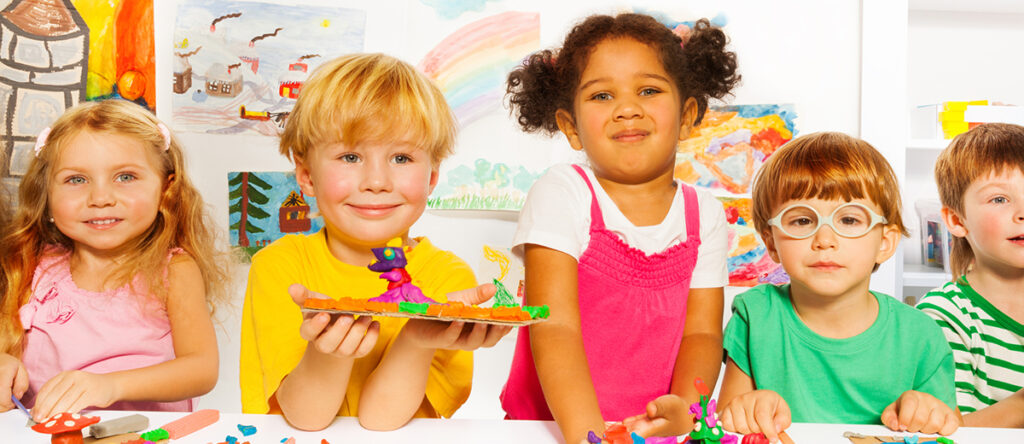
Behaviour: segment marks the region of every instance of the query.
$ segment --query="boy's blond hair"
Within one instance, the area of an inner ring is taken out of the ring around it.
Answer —
[[[1009,169],[1015,168],[1024,173],[1024,126],[1001,123],[990,123],[978,126],[965,133],[958,135],[946,149],[938,157],[935,167],[935,177],[942,205],[950,209],[960,217],[964,218],[964,194],[974,180],[993,174],[1000,174]],[[954,237],[950,257],[951,270],[955,280],[964,275],[974,260],[974,253],[966,238]]]
[[[314,147],[337,143],[354,146],[364,142],[386,143],[391,142],[408,142],[427,151],[435,167],[452,152],[456,134],[456,121],[442,93],[427,77],[405,62],[390,56],[378,53],[346,55],[327,62],[316,70],[305,84],[289,117],[280,140],[279,151],[294,161],[305,161]]]
[[[765,163],[757,175],[752,193],[754,225],[763,240],[771,239],[771,229],[767,221],[773,217],[772,211],[789,200],[817,198],[850,200],[864,197],[879,206],[889,226],[896,226],[905,237],[908,233],[901,216],[901,200],[896,176],[888,162],[878,151],[865,141],[837,132],[819,132],[798,137],[777,150]]]

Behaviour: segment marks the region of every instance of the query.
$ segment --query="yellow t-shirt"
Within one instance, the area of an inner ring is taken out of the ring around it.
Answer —
[[[387,290],[387,281],[365,267],[350,265],[337,260],[328,250],[323,230],[312,235],[288,235],[272,243],[253,256],[243,308],[240,359],[240,379],[243,413],[267,414],[270,409],[268,401],[276,391],[284,377],[293,370],[303,356],[307,342],[299,336],[302,313],[286,291],[292,283],[299,283],[310,289],[331,297],[371,298]],[[468,399],[472,378],[472,353],[465,351],[437,350],[431,363],[425,392],[427,401],[421,404],[414,417],[449,417]],[[417,238],[418,244],[407,253],[408,265],[406,269],[426,296],[445,303],[447,293],[477,286],[471,268],[454,254],[438,249],[425,238]],[[369,354],[355,361],[344,400],[338,412],[338,416],[356,416],[362,386],[394,341],[407,319],[401,318],[378,317],[380,332],[375,346]]]

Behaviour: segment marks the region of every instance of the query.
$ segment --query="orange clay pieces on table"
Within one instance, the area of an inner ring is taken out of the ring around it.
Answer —
[[[219,420],[220,414],[219,410],[209,409],[203,409],[192,413],[162,426],[161,428],[167,431],[170,439],[174,440],[179,439],[201,429],[213,424]]]
[[[325,299],[307,299],[304,304],[304,311],[322,311],[361,315],[370,315],[456,321],[479,322],[503,325],[521,326],[543,321],[548,317],[550,312],[546,306],[535,307],[529,306],[522,307],[498,305],[491,307],[483,307],[454,302],[447,304],[421,304],[408,302],[384,303],[362,299],[340,298],[339,300]]]
[[[854,444],[898,443],[915,444],[956,444],[951,438],[939,436],[937,437],[934,436],[930,437],[914,435],[900,436],[882,436],[864,435],[852,432],[844,432],[843,437],[847,438]]]
[[[308,299],[304,302],[303,311],[323,311],[348,314],[414,318],[448,321],[463,321],[515,326],[521,326],[543,321],[549,316],[548,306],[533,307],[529,306],[521,307],[498,280],[494,280],[497,290],[493,307],[483,307],[455,302],[441,304],[423,295],[422,291],[412,283],[412,279],[405,269],[407,262],[404,249],[399,238],[388,242],[387,247],[371,249],[377,260],[367,267],[371,270],[382,273],[380,278],[388,280],[388,290],[378,296],[365,299],[343,297],[337,300],[329,299]]]

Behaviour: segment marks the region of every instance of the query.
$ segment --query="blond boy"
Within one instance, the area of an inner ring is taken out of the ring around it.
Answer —
[[[276,241],[253,256],[243,312],[240,377],[244,413],[280,412],[296,429],[322,430],[337,416],[356,416],[365,428],[384,431],[400,427],[414,417],[449,417],[468,398],[473,358],[467,350],[495,344],[509,329],[406,319],[319,315],[303,318],[299,306],[308,297],[373,297],[386,290],[386,281],[365,267],[375,259],[370,249],[385,246],[390,239],[401,238],[407,249],[408,271],[427,297],[444,302],[448,293],[477,286],[472,271],[461,259],[432,245],[426,237],[409,237],[409,228],[423,213],[428,197],[437,182],[439,162],[452,151],[456,121],[438,89],[408,64],[383,54],[356,54],[335,59],[321,66],[307,81],[282,134],[279,150],[294,162],[297,180],[304,194],[315,197],[326,227],[313,235],[288,235]]]

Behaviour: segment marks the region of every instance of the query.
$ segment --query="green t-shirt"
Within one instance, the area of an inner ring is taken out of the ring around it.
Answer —
[[[955,409],[952,353],[940,329],[927,315],[888,296],[872,292],[879,304],[878,316],[867,330],[851,338],[831,339],[816,334],[797,317],[789,297],[789,285],[778,286],[765,284],[753,288],[737,296],[732,304],[733,315],[724,332],[724,350],[738,367],[752,378],[757,388],[775,391],[785,399],[791,410],[793,422],[868,424],[879,424],[882,411],[905,391],[914,390],[930,394]]]

